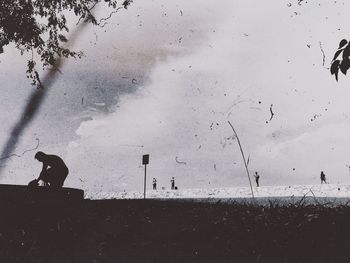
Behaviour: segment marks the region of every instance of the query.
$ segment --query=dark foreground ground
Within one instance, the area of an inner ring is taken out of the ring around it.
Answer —
[[[312,205],[305,206],[296,204],[289,207],[255,207],[251,205],[226,203],[210,203],[146,200],[111,200],[95,201],[86,200],[78,202],[68,201],[57,203],[36,203],[0,202],[0,262],[36,262],[77,262],[81,263],[150,262],[240,262],[350,262],[350,206],[329,207]]]

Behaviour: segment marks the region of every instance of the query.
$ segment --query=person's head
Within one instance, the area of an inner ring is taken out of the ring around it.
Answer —
[[[255,173],[256,174],[258,174],[257,170]]]
[[[41,162],[43,162],[46,156],[46,154],[40,151],[36,153],[34,158]]]

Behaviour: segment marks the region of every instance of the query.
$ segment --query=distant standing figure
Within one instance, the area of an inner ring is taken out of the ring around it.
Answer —
[[[38,181],[42,180],[44,183],[44,185],[47,185],[53,188],[62,188],[62,187],[67,176],[69,172],[69,171],[63,160],[58,156],[54,155],[49,155],[39,151],[35,155],[35,159],[39,160],[38,161],[43,163],[43,167],[41,172],[38,178],[31,182],[30,181],[30,185],[38,184]]]
[[[321,184],[326,183],[327,183],[326,180],[326,176],[322,170],[320,176],[321,182]]]
[[[171,182],[171,190],[175,190],[175,181],[174,177],[172,177]]]
[[[153,179],[153,190],[156,190],[157,188],[157,181],[154,177]]]
[[[256,186],[259,187],[259,182],[260,176],[257,171],[256,171],[254,175],[256,183]]]

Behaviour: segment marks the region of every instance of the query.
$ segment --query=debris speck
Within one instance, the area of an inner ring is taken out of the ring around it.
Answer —
[[[266,120],[266,123],[269,123],[273,118],[275,114],[274,115],[273,108],[273,104],[271,104],[270,107],[270,115],[271,113],[270,118],[267,122]]]
[[[322,51],[322,57],[323,55],[322,62],[322,66],[326,65],[325,64],[325,54],[323,49],[322,44],[323,43],[319,42],[321,53]]]
[[[186,165],[187,163],[183,161],[179,161],[177,156],[176,155],[175,160],[178,164],[182,164]]]

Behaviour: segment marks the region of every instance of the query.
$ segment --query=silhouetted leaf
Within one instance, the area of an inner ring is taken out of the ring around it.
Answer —
[[[334,56],[333,61],[337,59],[337,58],[344,49],[341,49],[337,51]]]
[[[337,69],[338,69],[340,62],[340,60],[335,60],[332,64],[330,70],[332,75],[335,74],[336,70]]]
[[[348,58],[350,55],[350,45],[349,44],[344,48],[343,55],[343,59]]]
[[[122,4],[126,10],[127,8],[130,4],[131,2],[132,4],[133,0],[125,0]]]
[[[346,39],[342,39],[339,44],[338,50],[339,49],[343,47],[347,44],[348,44],[348,41]]]
[[[350,59],[348,58],[344,59],[340,64],[339,67],[341,71],[345,76],[347,72],[350,67]]]
[[[335,77],[338,82],[338,74],[340,61],[339,60],[335,60],[332,64],[330,70],[332,75],[335,74]]]

